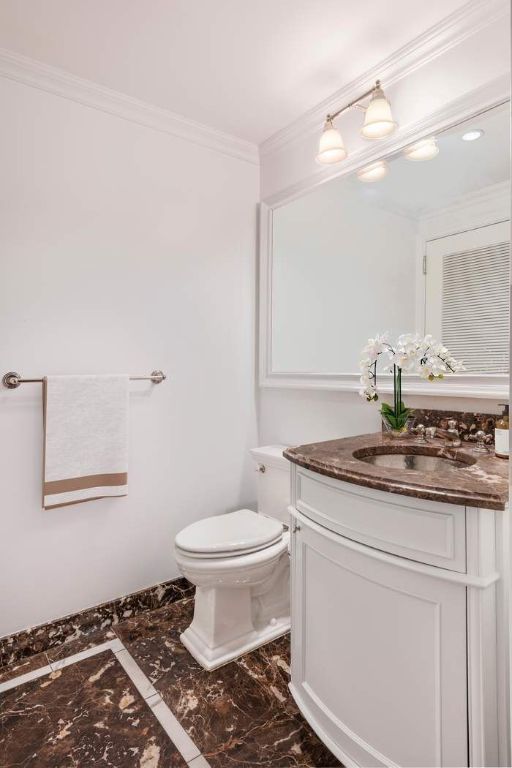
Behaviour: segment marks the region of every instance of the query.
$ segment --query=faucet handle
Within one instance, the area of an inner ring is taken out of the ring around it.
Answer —
[[[426,431],[424,424],[420,424],[415,427],[416,437],[417,435],[417,441],[422,443],[426,441],[425,433]]]
[[[474,452],[479,453],[486,453],[487,449],[485,445],[485,439],[486,435],[483,430],[478,430],[475,436],[476,438],[476,444],[473,449]]]
[[[451,443],[452,447],[460,447],[461,441],[457,421],[453,419],[448,420],[447,438]]]
[[[437,429],[435,426],[430,426],[425,428],[426,436],[429,440],[435,438]]]

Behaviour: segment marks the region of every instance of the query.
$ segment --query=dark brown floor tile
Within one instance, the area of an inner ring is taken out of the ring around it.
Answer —
[[[311,730],[306,723],[282,713],[276,713],[264,722],[256,724],[240,737],[222,744],[216,749],[205,753],[205,757],[213,768],[279,768],[334,768],[342,766]]]
[[[245,734],[251,729],[271,718],[278,710],[275,699],[259,682],[255,681],[234,662],[211,672],[196,671],[188,675],[175,676],[172,671],[166,674],[157,681],[155,686],[175,715],[202,753],[217,752],[228,749],[244,740]]]
[[[114,631],[110,628],[105,628],[82,635],[72,640],[67,640],[60,645],[50,649],[46,653],[51,662],[57,661],[68,657],[108,641],[116,638]]]
[[[288,634],[259,648],[237,659],[236,663],[244,669],[251,677],[267,687],[270,692],[282,706],[283,710],[290,715],[298,715],[299,711],[290,693],[288,686],[290,679],[290,641],[289,634]]]
[[[100,765],[113,768],[185,768],[186,764],[112,653],[107,651],[4,693],[0,698],[0,765],[4,768],[89,768]]]
[[[139,616],[121,623],[114,630],[153,684],[164,676],[169,677],[168,684],[184,675],[199,674],[204,671],[183,646],[179,638],[180,634],[191,623],[193,612],[193,599],[187,599],[152,612],[144,616]]]
[[[0,668],[0,683],[2,683],[40,668],[48,665],[49,661],[45,653],[41,653],[34,656],[29,657],[23,661]]]
[[[171,635],[175,639],[179,639],[179,635],[185,630],[192,621],[194,606],[194,599],[190,597],[159,608],[147,613],[138,615],[121,621],[115,626],[114,630],[123,643],[134,642],[141,638],[158,635],[163,636]]]
[[[213,672],[205,672],[179,641],[179,635],[192,620],[193,600],[184,600],[146,616],[122,623],[116,630],[130,651],[198,747],[211,763],[212,768],[259,766],[275,768],[290,766],[328,767],[340,765],[302,718],[289,692],[290,666],[290,644],[288,634]]]
[[[147,638],[142,638],[132,643],[124,643],[126,647],[153,684],[165,679],[165,685],[174,685],[182,676],[201,675],[205,671],[194,659],[179,640],[174,639],[170,636],[155,635]]]

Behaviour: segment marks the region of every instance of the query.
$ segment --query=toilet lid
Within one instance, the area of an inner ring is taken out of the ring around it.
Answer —
[[[282,522],[259,514],[247,509],[242,509],[233,512],[203,519],[186,527],[176,536],[175,543],[179,549],[200,555],[219,556],[225,556],[256,551],[275,543],[281,539],[283,530]]]

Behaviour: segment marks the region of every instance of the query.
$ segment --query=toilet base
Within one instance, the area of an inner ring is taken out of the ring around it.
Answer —
[[[209,672],[285,634],[290,631],[290,616],[276,619],[259,630],[252,630],[230,642],[212,649],[200,637],[191,625],[180,635],[180,639],[183,644],[199,664]]]

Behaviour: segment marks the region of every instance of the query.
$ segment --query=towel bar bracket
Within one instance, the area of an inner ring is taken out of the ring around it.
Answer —
[[[42,383],[43,379],[41,378],[33,378],[35,379],[23,378],[18,372],[11,371],[4,374],[2,378],[2,382],[5,387],[9,389],[16,389],[23,383]],[[161,370],[153,370],[150,376],[131,376],[129,380],[149,380],[155,383],[161,383],[166,379],[166,375]]]

